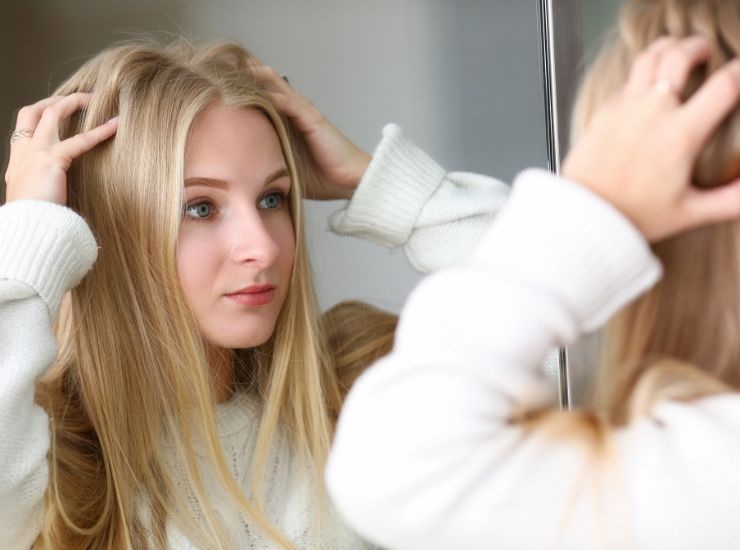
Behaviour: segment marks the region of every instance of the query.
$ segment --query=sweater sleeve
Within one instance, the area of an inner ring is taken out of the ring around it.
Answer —
[[[97,256],[97,245],[86,223],[71,210],[51,203],[36,201],[16,201],[0,208],[0,342],[3,350],[0,356],[0,503],[0,528],[3,549],[29,549],[40,532],[43,517],[44,495],[48,482],[47,454],[50,443],[49,418],[34,401],[36,379],[46,371],[56,358],[58,348],[51,328],[63,294],[78,283],[89,269]]]
[[[327,487],[340,512],[362,534],[380,545],[396,549],[571,548],[731,548],[737,545],[735,525],[740,488],[736,459],[740,452],[740,400],[735,393],[686,403],[663,402],[647,415],[597,441],[590,430],[557,429],[557,424],[529,425],[519,419],[546,406],[546,383],[536,365],[548,348],[573,342],[582,332],[594,329],[659,279],[662,268],[637,230],[612,206],[580,186],[539,171],[528,171],[518,177],[510,201],[466,267],[440,272],[420,283],[402,312],[394,350],[365,373],[352,388],[342,412],[327,469]]]
[[[334,213],[330,220],[330,227],[336,233],[364,238],[388,247],[403,246],[407,257],[412,266],[422,272],[431,272],[447,266],[458,265],[468,257],[508,197],[509,186],[495,178],[469,173],[448,173],[425,153],[406,138],[398,126],[390,124],[383,129],[383,137],[351,201],[342,209]]]

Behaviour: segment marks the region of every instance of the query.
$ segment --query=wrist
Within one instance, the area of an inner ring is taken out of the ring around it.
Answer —
[[[372,157],[364,151],[358,150],[355,161],[353,162],[347,186],[349,190],[350,196],[359,185],[372,159]]]
[[[654,235],[641,218],[639,210],[629,203],[624,197],[620,197],[619,193],[615,192],[616,186],[600,185],[597,179],[588,176],[588,171],[580,171],[566,166],[562,171],[562,177],[570,181],[579,185],[607,203],[623,216],[648,242],[653,242],[656,240]]]
[[[359,148],[352,161],[346,164],[343,176],[335,181],[336,185],[333,200],[351,200],[363,177],[373,157],[361,150]]]

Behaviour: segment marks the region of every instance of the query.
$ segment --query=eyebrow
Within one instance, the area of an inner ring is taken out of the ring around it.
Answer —
[[[198,185],[211,187],[222,188],[228,187],[228,183],[224,180],[214,178],[200,177],[192,177],[186,179],[184,183],[185,188]],[[271,174],[266,178],[263,184],[263,188],[276,180],[289,175],[287,167],[282,167]]]

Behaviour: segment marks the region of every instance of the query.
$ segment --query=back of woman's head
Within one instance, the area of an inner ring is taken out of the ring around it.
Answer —
[[[595,403],[612,422],[624,422],[630,415],[641,414],[660,398],[690,399],[728,387],[740,388],[740,269],[739,264],[740,224],[726,223],[694,230],[655,245],[654,249],[665,269],[665,276],[654,288],[618,315],[608,327],[605,357],[594,397]],[[586,76],[576,104],[573,129],[576,137],[593,115],[626,80],[632,61],[653,41],[664,36],[680,38],[692,35],[702,35],[711,41],[711,54],[706,64],[693,72],[681,100],[687,100],[712,73],[740,53],[740,4],[735,0],[630,0],[623,6],[618,24]],[[704,146],[694,167],[693,180],[701,188],[720,187],[740,176],[740,109],[736,109]]]
[[[69,205],[86,219],[100,247],[97,263],[79,286],[72,291],[62,316],[60,360],[39,385],[39,399],[54,420],[50,484],[44,540],[53,547],[135,547],[146,537],[164,546],[164,522],[180,513],[180,526],[207,547],[228,546],[228,538],[207,504],[213,488],[205,487],[193,454],[194,439],[202,439],[223,486],[245,518],[284,545],[289,545],[252,502],[246,499],[233,479],[216,436],[213,385],[208,370],[209,345],[201,338],[179,284],[176,259],[178,234],[183,215],[183,172],[189,133],[198,115],[216,101],[230,108],[253,107],[266,115],[279,138],[292,184],[290,202],[296,245],[290,287],[272,339],[243,367],[263,410],[254,461],[254,499],[259,503],[268,454],[279,424],[285,425],[306,456],[321,467],[331,436],[331,418],[339,406],[339,391],[323,352],[303,236],[301,179],[306,160],[294,153],[295,133],[274,109],[251,70],[255,60],[242,47],[225,42],[199,48],[183,41],[165,46],[140,42],[117,45],[97,55],[61,85],[55,93],[93,92],[89,107],[71,118],[61,137],[92,128],[117,114],[120,120],[116,137],[75,161],[68,174]],[[168,469],[162,445],[166,438],[187,481],[188,501],[200,504],[189,517]],[[142,524],[142,502],[150,521]]]
[[[630,66],[637,56],[653,41],[664,36],[680,38],[692,35],[701,35],[711,40],[712,52],[706,64],[694,73],[683,98],[689,97],[707,77],[740,52],[740,4],[733,0],[629,0],[622,8],[618,25],[607,38],[601,52],[589,70],[580,92],[576,105],[574,130],[576,134],[582,129],[597,108],[605,102],[626,80]],[[736,111],[706,145],[696,164],[694,182],[701,187],[713,187],[727,183],[740,174],[740,112]]]

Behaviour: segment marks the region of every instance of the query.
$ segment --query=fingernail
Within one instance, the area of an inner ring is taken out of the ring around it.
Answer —
[[[107,121],[106,124],[114,124],[118,122],[119,118],[119,116],[115,116]]]

